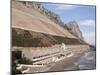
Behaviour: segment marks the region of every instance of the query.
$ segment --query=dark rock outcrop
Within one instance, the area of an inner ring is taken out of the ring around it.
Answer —
[[[84,40],[82,33],[80,30],[79,26],[78,25],[75,21],[70,21],[70,22],[65,25],[65,26],[69,32],[73,34],[75,36],[82,40]]]

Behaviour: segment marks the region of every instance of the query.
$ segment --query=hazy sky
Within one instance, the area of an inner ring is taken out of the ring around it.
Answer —
[[[95,22],[95,12],[96,14],[95,10],[95,6],[91,6],[81,5],[75,5],[61,4],[54,4],[46,3],[42,3],[44,7],[51,11],[52,11],[58,14],[63,22],[66,24],[67,23],[70,21],[74,21],[73,20],[77,22],[80,28],[80,30],[81,30],[84,37],[85,41],[91,44],[95,44],[95,25],[96,27]]]

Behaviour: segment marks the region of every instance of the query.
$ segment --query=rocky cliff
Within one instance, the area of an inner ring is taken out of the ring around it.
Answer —
[[[41,3],[31,2],[19,1],[15,1],[13,0],[12,3],[12,24],[11,22],[12,26],[12,45],[15,46],[19,46],[28,47],[33,46],[31,47],[42,46],[51,46],[57,44],[65,43],[66,44],[86,44],[86,43],[80,40],[75,36],[72,34],[66,29],[61,26],[60,26],[62,22],[60,19],[60,17],[54,13],[50,11],[49,11],[43,7],[42,8]]]
[[[46,33],[48,34],[60,36],[72,38],[77,38],[71,34],[65,29],[58,24],[57,24],[50,19],[48,17],[41,13],[37,10],[36,10],[33,8],[29,7],[24,4],[23,4],[19,1],[13,1],[12,4],[12,27],[16,28],[20,28],[21,29],[33,31],[37,32]]]
[[[75,21],[72,21],[67,24],[67,26],[65,26],[61,19],[60,19],[59,15],[58,15],[55,13],[54,12],[50,11],[41,5],[41,3],[38,2],[23,2],[24,5],[27,6],[28,8],[32,8],[38,11],[43,14],[51,20],[57,24],[59,24],[60,26],[64,27],[69,30],[70,33],[71,32],[74,35],[82,40],[84,40],[83,36],[82,36],[82,32],[80,31],[80,29],[78,25]],[[67,27],[67,28],[66,27]]]
[[[65,25],[65,26],[69,32],[73,34],[75,36],[82,40],[84,40],[82,33],[80,30],[79,26],[78,25],[75,21],[70,21],[70,22]]]
[[[60,19],[59,15],[57,15],[57,14],[51,11],[50,11],[43,6],[43,7],[41,3],[38,2],[22,2],[26,7],[34,9],[38,11],[50,19],[50,20],[52,20],[54,23],[59,24],[60,26],[64,27],[69,30],[70,33],[71,32],[74,35],[82,40],[85,40],[83,39],[82,32],[80,31],[78,24],[75,21],[72,21],[67,24],[67,26],[65,26],[61,19]],[[67,27],[67,28],[66,27]]]

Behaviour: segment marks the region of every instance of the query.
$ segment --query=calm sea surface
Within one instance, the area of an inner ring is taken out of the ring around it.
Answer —
[[[90,51],[90,52],[83,54],[77,62],[76,62],[71,66],[64,69],[65,70],[88,70],[91,69],[89,70],[94,69],[96,68],[96,52],[94,51]]]

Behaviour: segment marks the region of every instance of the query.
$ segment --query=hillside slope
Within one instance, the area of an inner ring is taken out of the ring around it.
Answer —
[[[37,10],[31,7],[27,6],[21,2],[19,1],[12,1],[12,46],[29,47],[43,47],[41,46],[45,47],[63,43],[73,45],[71,44],[75,45],[82,44],[86,44],[85,42],[79,39],[72,34],[66,29],[62,27],[62,26],[56,23],[45,15],[46,14],[43,14]]]
[[[49,19],[44,15],[37,11],[31,8],[26,7],[25,5],[21,3],[16,1],[12,1],[12,27],[16,28],[25,29],[23,30],[28,30],[32,31],[45,33],[54,35],[67,37],[70,38],[77,38],[71,34],[66,30],[62,27],[55,23]]]

